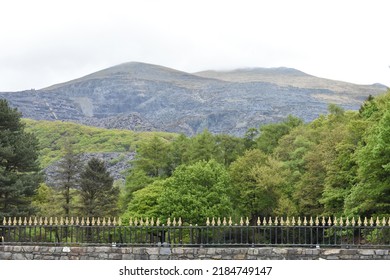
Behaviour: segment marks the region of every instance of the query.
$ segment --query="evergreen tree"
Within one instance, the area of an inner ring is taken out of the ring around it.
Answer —
[[[31,200],[35,193],[42,178],[39,173],[38,154],[38,142],[34,135],[24,131],[24,124],[20,121],[21,115],[16,109],[10,108],[6,100],[0,100],[0,220],[5,216],[23,216],[30,215],[34,212],[31,204]]]
[[[77,188],[79,184],[79,176],[82,166],[81,162],[80,155],[75,153],[71,141],[67,138],[64,143],[64,156],[59,163],[58,167],[58,171],[55,178],[59,181],[59,188],[62,192],[64,200],[63,206],[64,210],[66,216],[70,216],[71,212],[70,206],[72,199],[72,194],[71,190]]]
[[[190,149],[190,157],[191,163],[195,163],[195,162],[203,160],[208,161],[212,159],[217,159],[218,149],[214,136],[206,129],[201,133],[192,138],[192,141]]]
[[[93,157],[86,165],[80,176],[80,191],[82,207],[82,213],[87,216],[94,217],[114,216],[118,214],[118,208],[119,188],[113,186],[113,179],[107,170],[103,161]]]
[[[168,172],[169,161],[168,157],[170,145],[160,138],[155,136],[149,141],[145,142],[141,144],[137,151],[137,158],[135,162],[135,169],[140,169],[144,171],[148,175],[152,177],[156,177],[163,176]]]

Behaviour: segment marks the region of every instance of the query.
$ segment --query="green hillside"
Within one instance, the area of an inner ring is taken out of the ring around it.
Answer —
[[[27,119],[22,120],[26,123],[26,131],[34,133],[38,139],[40,144],[40,163],[42,168],[46,167],[61,157],[63,144],[67,138],[74,144],[74,150],[81,152],[126,152],[135,151],[136,147],[142,142],[152,138],[156,136],[167,141],[171,141],[177,137],[178,134],[162,132],[135,132],[128,130],[107,129],[101,128],[91,127],[73,123],[60,121],[38,121]]]

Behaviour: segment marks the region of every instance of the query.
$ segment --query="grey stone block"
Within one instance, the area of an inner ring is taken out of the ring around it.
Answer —
[[[27,258],[23,255],[25,254],[16,253],[15,255],[15,252],[12,256],[12,259],[15,260],[24,260]]]
[[[340,254],[340,250],[342,249],[325,249],[323,253],[323,255],[327,256],[328,255],[336,255]]]
[[[359,255],[367,256],[371,256],[375,254],[374,250],[368,249],[362,249],[358,250]]]
[[[160,250],[160,255],[170,255],[171,253],[171,249],[169,248],[161,247]]]
[[[109,261],[110,260],[121,260],[122,258],[122,254],[114,253],[110,254],[108,256]]]
[[[133,254],[123,254],[122,259],[123,260],[134,260],[135,258]]]
[[[10,252],[5,252],[0,254],[0,259],[3,260],[10,260],[12,257],[12,253]]]
[[[389,250],[375,250],[375,254],[378,255],[383,256],[384,255],[388,255],[389,254]]]

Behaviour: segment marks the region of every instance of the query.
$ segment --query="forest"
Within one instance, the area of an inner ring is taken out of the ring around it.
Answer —
[[[71,216],[120,217],[125,221],[131,218],[158,218],[163,221],[170,217],[180,217],[184,224],[204,224],[208,217],[248,217],[253,225],[258,217],[314,216],[360,216],[387,217],[390,212],[390,91],[377,97],[369,96],[358,111],[346,111],[337,105],[329,104],[328,113],[307,124],[292,115],[279,123],[272,123],[249,129],[243,137],[236,137],[225,134],[212,134],[206,130],[192,137],[173,134],[152,132],[140,137],[129,131],[105,132],[104,139],[99,138],[91,127],[90,136],[82,140],[92,149],[109,150],[108,141],[124,150],[135,150],[136,157],[127,173],[125,182],[114,181],[105,168],[104,162],[94,158],[84,165],[79,162],[80,138],[75,136],[80,130],[56,135],[64,141],[57,141],[55,147],[44,141],[48,129],[32,130],[28,128],[31,121],[21,119],[21,115],[3,99],[0,103],[0,219],[9,216]],[[44,182],[41,170],[49,162],[61,156],[63,161],[58,171],[59,185],[47,186]]]

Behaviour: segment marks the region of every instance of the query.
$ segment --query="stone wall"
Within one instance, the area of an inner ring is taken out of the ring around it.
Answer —
[[[28,246],[12,246],[4,245],[0,247],[0,260],[95,260],[99,259],[116,260],[182,260],[195,259],[250,260],[313,260],[320,259],[335,260],[342,259],[357,260],[359,259],[390,260],[389,249],[353,249],[307,248],[276,248],[272,247],[250,248],[185,248],[179,247],[175,248],[163,247],[66,247]]]

